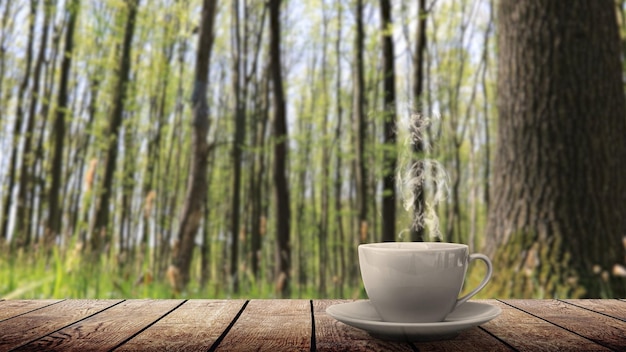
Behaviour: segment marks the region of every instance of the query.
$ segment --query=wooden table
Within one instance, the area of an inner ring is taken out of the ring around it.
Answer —
[[[626,300],[478,300],[501,307],[503,313],[494,320],[462,332],[455,339],[427,342],[395,342],[376,339],[365,332],[337,321],[324,312],[327,306],[348,301],[332,300],[174,300],[0,300],[0,351],[31,351],[54,350],[103,351],[107,350],[124,351],[150,350],[157,351],[238,351],[255,350],[278,351],[369,351],[382,350],[405,351],[539,351],[626,351]]]

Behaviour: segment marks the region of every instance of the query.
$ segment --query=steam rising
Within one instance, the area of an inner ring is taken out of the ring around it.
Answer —
[[[411,114],[408,121],[403,120],[406,127],[402,129],[409,132],[404,141],[404,146],[401,150],[396,178],[399,193],[403,201],[403,208],[413,216],[409,229],[402,230],[398,236],[403,238],[403,234],[411,229],[425,229],[432,239],[442,240],[439,225],[439,221],[436,210],[436,205],[448,196],[448,176],[443,167],[438,161],[424,157],[431,151],[431,146],[426,136],[426,128],[433,122],[419,113]],[[421,204],[416,204],[416,200],[422,192],[424,199],[424,209],[414,209],[417,207],[421,208]]]

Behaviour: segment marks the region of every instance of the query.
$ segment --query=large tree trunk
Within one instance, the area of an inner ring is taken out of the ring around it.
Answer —
[[[195,69],[195,81],[192,99],[193,110],[192,159],[187,188],[180,225],[178,232],[178,248],[174,251],[171,265],[168,271],[170,281],[178,292],[182,291],[190,281],[190,269],[194,246],[194,239],[199,228],[206,204],[207,188],[207,167],[209,148],[207,137],[210,123],[208,113],[207,94],[209,65],[213,40],[213,29],[215,20],[217,1],[213,0],[204,0]]]
[[[276,265],[276,287],[281,296],[286,297],[290,295],[290,278],[291,260],[290,237],[290,211],[289,196],[286,172],[288,150],[286,114],[286,105],[283,88],[281,63],[281,53],[280,0],[269,0],[270,20],[270,52],[272,83],[273,87],[274,129],[274,182],[276,211],[275,215],[277,240]]]
[[[383,126],[385,150],[383,165],[382,226],[382,241],[395,241],[396,235],[396,202],[395,175],[397,164],[397,146],[395,86],[394,52],[392,30],[392,26],[391,5],[389,0],[380,0],[381,20],[381,30],[383,77],[383,110],[384,122]]]
[[[93,252],[99,254],[106,244],[110,244],[111,233],[110,232],[109,222],[112,194],[113,181],[116,165],[118,150],[118,136],[122,123],[126,97],[126,90],[129,81],[131,68],[131,50],[137,12],[139,4],[139,0],[127,0],[127,17],[121,54],[119,58],[119,62],[117,82],[113,95],[113,104],[111,112],[107,134],[109,138],[107,145],[104,176],[103,182],[101,187],[102,191],[96,206],[96,212],[94,225],[91,234],[91,248]]]
[[[626,134],[626,111],[620,61],[620,44],[613,1],[579,1],[571,2],[502,0],[499,5],[498,18],[499,75],[498,82],[499,136],[493,176],[493,197],[488,220],[488,254],[492,255],[497,270],[491,286],[499,289],[498,296],[549,297],[577,297],[624,296],[626,292],[625,282],[609,274],[613,265],[623,262],[622,236],[626,233],[626,218],[623,213],[626,203],[626,145],[623,139]]]

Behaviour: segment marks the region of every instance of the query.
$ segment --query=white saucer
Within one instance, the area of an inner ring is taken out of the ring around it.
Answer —
[[[363,300],[347,303],[332,305],[326,309],[327,314],[346,324],[366,331],[371,335],[379,338],[395,340],[412,341],[437,340],[451,338],[457,335],[460,331],[477,326],[491,320],[499,315],[502,310],[498,307],[483,303],[471,302],[466,302],[447,316],[443,322],[423,323],[407,323],[387,322],[383,321],[369,300]]]

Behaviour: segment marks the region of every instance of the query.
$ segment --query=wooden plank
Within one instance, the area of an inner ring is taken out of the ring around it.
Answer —
[[[251,300],[225,337],[217,346],[217,351],[309,351],[310,347],[312,331],[310,300],[284,300]]]
[[[622,351],[626,350],[626,322],[600,314],[556,300],[507,300],[506,303],[530,313],[538,316],[552,323],[574,332],[590,340],[614,350],[618,350]]]
[[[426,342],[413,342],[414,346],[420,351],[491,351],[511,351],[515,350],[500,340],[491,335],[484,330],[477,327],[462,331],[459,335],[452,339],[440,341]]]
[[[0,321],[14,317],[31,311],[37,309],[62,301],[57,299],[50,299],[48,300],[8,300],[0,302]]]
[[[618,300],[606,299],[569,299],[567,300],[563,300],[564,302],[595,311],[602,314],[619,319],[626,322],[626,302]]]
[[[114,351],[203,351],[207,351],[226,329],[244,305],[245,300],[189,300],[173,312],[169,314],[146,330],[140,333]]]
[[[0,351],[5,351],[18,347],[36,339],[40,338],[75,322],[105,309],[121,301],[119,300],[67,300],[41,308],[2,322],[0,322]],[[36,303],[41,301],[29,301]]]
[[[485,300],[486,303],[497,305],[502,309],[502,314],[497,318],[482,325],[483,329],[500,339],[512,347],[519,351],[568,351],[573,349],[583,351],[607,351],[608,349],[591,341],[525,312],[510,306],[504,303],[493,300]],[[554,310],[553,306],[544,306],[542,310]],[[538,301],[528,300],[534,304],[538,304],[543,301]],[[511,301],[506,300],[507,303]]]
[[[182,303],[182,300],[128,300],[90,317],[55,332],[21,347],[16,351],[108,351],[121,344],[168,313]]]
[[[374,338],[364,331],[340,322],[326,314],[326,308],[331,305],[342,303],[351,302],[348,300],[314,300],[313,305],[315,324],[315,339],[317,351],[413,351],[412,347],[409,343],[401,342],[385,341]]]
[[[416,350],[423,351],[465,351],[472,350],[495,351],[511,351],[512,349],[480,328],[474,328],[463,331],[457,336],[452,339],[428,342],[414,342],[408,343],[382,340],[372,337],[366,332],[339,322],[325,313],[326,308],[331,305],[350,301],[328,301],[314,301],[315,322],[316,330],[316,344],[318,351],[350,350],[363,351],[412,351]]]

